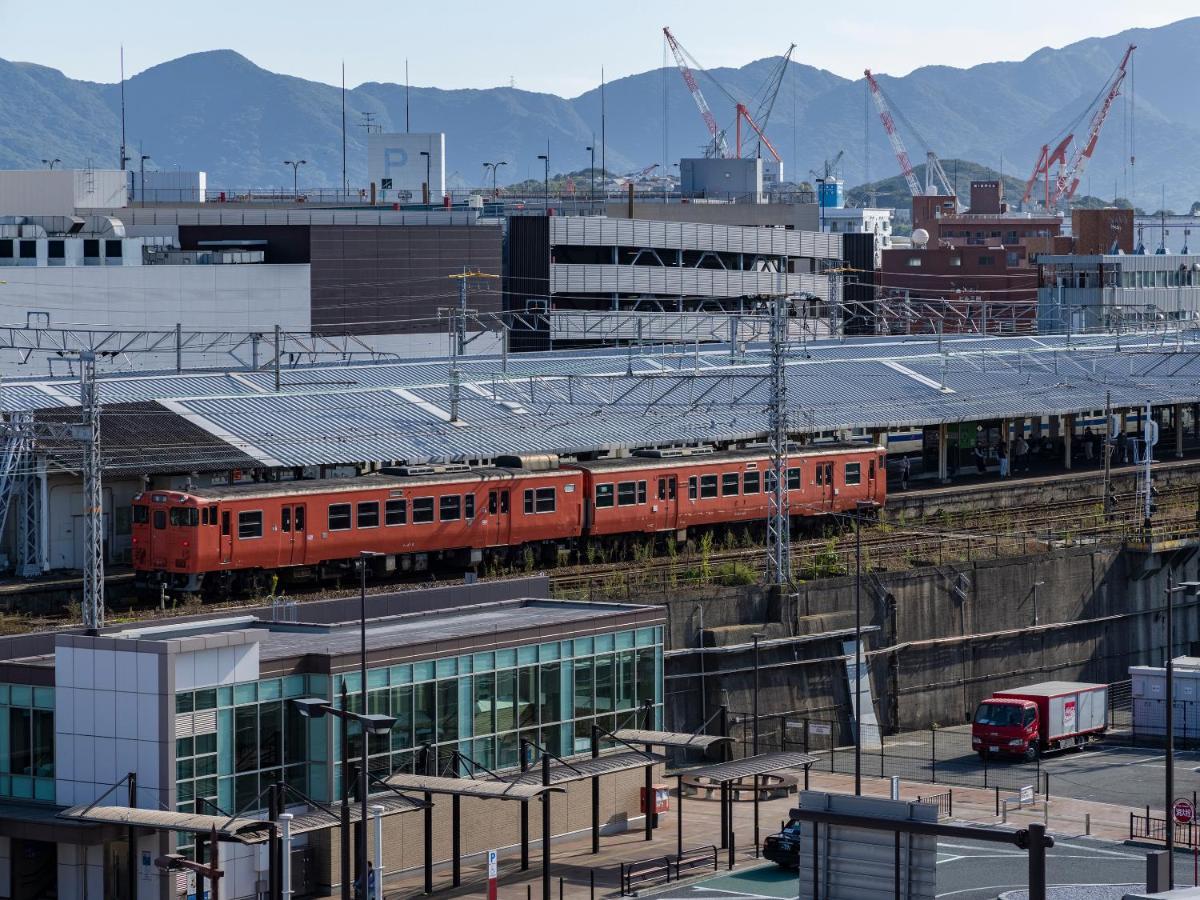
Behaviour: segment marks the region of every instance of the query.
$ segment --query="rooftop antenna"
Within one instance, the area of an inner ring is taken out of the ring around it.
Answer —
[[[406,133],[410,132],[410,86],[408,61],[406,58],[405,63],[405,113]]]
[[[602,65],[601,72],[601,156],[602,185],[606,184],[605,180],[607,171],[606,164],[606,116],[605,93],[605,75],[604,68]]]
[[[121,136],[120,159],[120,168],[123,172],[126,168],[127,157],[126,138],[125,105],[125,78],[124,67],[123,44],[120,47],[120,93],[121,115]]]

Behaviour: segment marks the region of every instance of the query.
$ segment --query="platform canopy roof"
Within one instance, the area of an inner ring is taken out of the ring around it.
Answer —
[[[593,758],[586,758],[569,762],[550,765],[549,776],[550,785],[558,785],[645,767],[665,763],[666,759],[662,754],[631,751],[626,751]],[[514,785],[525,786],[543,783],[543,775],[540,766],[536,766],[523,773],[506,776],[502,780]]]
[[[742,778],[768,774],[785,769],[799,769],[806,768],[816,762],[816,758],[808,754],[796,752],[777,752],[760,754],[713,765],[690,769],[680,773],[690,779],[701,778],[716,782],[734,781]]]
[[[544,786],[540,783],[518,783],[488,779],[457,778],[399,773],[387,777],[386,783],[399,790],[490,799],[525,801],[536,799],[541,793],[561,791],[561,788]]]
[[[692,749],[707,750],[713,746],[732,742],[732,738],[716,735],[634,729],[620,729],[613,734],[617,739],[630,744],[657,746],[680,749]]]
[[[761,344],[737,351],[713,343],[703,350],[669,347],[517,354],[506,357],[466,357],[459,366],[459,421],[451,422],[452,377],[446,360],[310,366],[290,370],[276,393],[272,373],[262,371],[104,376],[98,390],[104,404],[151,403],[150,415],[179,418],[179,426],[157,428],[165,437],[140,448],[130,466],[145,470],[225,470],[232,453],[268,468],[401,461],[412,463],[488,459],[504,454],[575,453],[670,445],[761,440],[767,432],[770,400],[768,352]],[[1200,331],[1179,335],[1152,334],[936,338],[924,336],[817,341],[789,347],[787,365],[789,420],[793,433],[880,429],[1079,413],[1103,409],[1107,399],[1115,408],[1200,402]],[[15,413],[77,405],[78,379],[6,380],[0,388],[0,411]],[[196,441],[180,441],[185,424],[221,444],[200,454]]]

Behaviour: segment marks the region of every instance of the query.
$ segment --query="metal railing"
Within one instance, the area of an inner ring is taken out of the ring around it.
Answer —
[[[951,788],[945,792],[924,796],[918,795],[916,802],[935,805],[938,810],[938,818],[953,818],[953,792]]]
[[[680,880],[684,874],[710,868],[716,872],[719,867],[718,848],[714,845],[707,845],[685,850],[673,857],[669,855],[620,864],[620,896],[633,895],[635,887],[648,884],[671,883],[673,866],[675,881]]]
[[[1166,818],[1148,815],[1139,815],[1131,811],[1129,831],[1130,839],[1142,839],[1166,843]],[[1195,823],[1174,823],[1175,832],[1174,836],[1175,846],[1182,847],[1195,848],[1197,839],[1200,838],[1200,827]]]

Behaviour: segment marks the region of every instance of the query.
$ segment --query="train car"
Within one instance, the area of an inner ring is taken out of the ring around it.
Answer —
[[[261,591],[270,573],[278,572],[286,578],[317,580],[349,569],[362,550],[382,554],[373,565],[380,571],[425,569],[431,559],[457,558],[464,564],[478,562],[486,551],[508,553],[524,546],[572,541],[582,534],[582,472],[572,469],[471,468],[453,467],[410,467],[354,478],[269,483],[175,491],[153,491],[136,495],[133,506],[133,562],[140,581],[192,593],[204,590]]]
[[[588,537],[674,532],[683,536],[688,528],[766,520],[771,486],[771,457],[766,450],[747,449],[718,452],[691,450],[640,451],[629,457],[570,464],[584,472],[584,531]],[[874,445],[823,445],[793,449],[789,454],[787,475],[790,512],[793,517],[815,516],[857,509],[861,502],[882,506],[886,497],[885,450]]]

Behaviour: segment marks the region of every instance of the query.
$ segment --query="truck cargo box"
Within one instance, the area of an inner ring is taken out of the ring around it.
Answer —
[[[1077,682],[1053,681],[1024,687],[995,692],[993,697],[1026,700],[1036,703],[1039,709],[1040,735],[1043,742],[1053,741],[1063,737],[1103,730],[1107,724],[1107,685]]]

